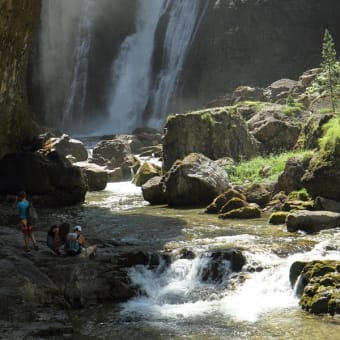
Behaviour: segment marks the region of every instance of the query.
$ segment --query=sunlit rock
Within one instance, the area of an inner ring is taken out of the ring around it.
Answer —
[[[164,179],[165,196],[166,196],[168,204],[172,206],[203,206],[208,204],[217,196],[228,189],[230,186],[226,171],[216,165],[212,160],[201,154],[191,153],[182,160],[175,162],[169,171],[165,174]]]

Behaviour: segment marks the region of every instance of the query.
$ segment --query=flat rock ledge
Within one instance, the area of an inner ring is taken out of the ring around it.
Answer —
[[[304,231],[308,233],[315,233],[325,229],[330,229],[340,227],[340,213],[333,212],[329,211],[320,211],[298,210],[300,211],[295,211],[289,214],[286,219],[286,224],[288,232],[295,232],[299,230]]]

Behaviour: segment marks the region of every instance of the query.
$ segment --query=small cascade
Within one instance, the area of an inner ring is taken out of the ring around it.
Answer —
[[[228,316],[235,320],[254,322],[261,316],[269,312],[289,309],[298,307],[298,298],[295,294],[295,289],[290,286],[289,277],[290,266],[296,261],[319,259],[339,259],[339,254],[335,251],[327,250],[329,241],[319,243],[310,252],[294,254],[285,259],[267,251],[254,253],[245,252],[247,262],[240,274],[231,271],[230,262],[226,261],[220,271],[224,273],[221,280],[204,280],[206,271],[210,264],[211,257],[206,254],[202,254],[194,259],[175,259],[166,270],[154,271],[143,265],[130,269],[130,276],[132,283],[140,287],[142,295],[134,298],[123,305],[123,313],[139,315],[143,317],[168,320],[220,314]],[[252,270],[252,268],[260,268],[260,270]]]

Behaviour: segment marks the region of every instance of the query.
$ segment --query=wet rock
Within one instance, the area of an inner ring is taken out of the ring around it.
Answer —
[[[142,192],[144,200],[148,201],[150,204],[154,205],[161,204],[165,204],[166,202],[166,197],[163,188],[163,181],[162,183],[163,178],[160,176],[155,176],[150,179],[144,184],[142,186]]]
[[[230,187],[227,174],[223,169],[219,167],[211,160],[202,154],[192,153],[187,156],[181,161],[176,161],[164,177],[164,182],[165,194],[168,204],[172,206],[204,206],[211,202],[216,196],[225,191]]]
[[[301,296],[300,300],[300,304],[303,309],[314,314],[340,314],[340,298],[338,288],[340,285],[340,262],[338,261],[324,260],[326,261],[313,261],[305,264],[303,263],[298,263],[290,269],[295,273],[291,275],[295,277],[301,268],[301,275],[298,284],[300,285],[299,292]]]
[[[276,225],[279,224],[284,224],[286,220],[286,218],[289,213],[287,212],[279,211],[281,212],[275,212],[271,214],[268,220],[268,223]]]
[[[74,163],[74,166],[76,166],[80,168],[84,174],[85,175],[87,184],[90,191],[97,191],[104,190],[107,184],[108,180],[108,175],[105,169],[93,163],[81,162],[77,162],[79,163]]]
[[[228,249],[224,250],[211,251],[210,260],[207,265],[207,266],[202,269],[201,276],[202,281],[222,282],[225,277],[231,274],[231,272],[240,272],[246,261],[245,257],[239,249]]]
[[[259,218],[261,215],[261,211],[257,206],[251,205],[249,204],[248,206],[232,210],[226,213],[221,214],[220,213],[218,217],[222,219],[242,219]]]
[[[324,229],[336,228],[340,226],[340,214],[338,213],[327,211],[314,211],[300,210],[290,213],[287,217],[286,222],[287,230],[290,232],[294,232],[300,230],[302,230],[308,233],[314,233]]]

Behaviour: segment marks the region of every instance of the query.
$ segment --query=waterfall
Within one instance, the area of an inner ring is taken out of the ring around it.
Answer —
[[[109,121],[101,128],[102,132],[111,133],[113,129],[116,132],[126,132],[141,124],[141,116],[147,104],[150,91],[151,81],[152,53],[153,51],[154,37],[158,22],[165,9],[167,4],[167,0],[149,0],[147,1],[139,0],[138,5],[136,23],[136,32],[130,36],[128,36],[122,44],[119,54],[114,63],[112,73],[112,83],[113,89],[110,97],[108,110],[110,115]]]
[[[199,1],[182,1],[173,2],[169,15],[169,21],[166,32],[163,49],[163,64],[160,72],[157,77],[151,97],[152,101],[151,116],[148,122],[150,126],[161,127],[165,119],[170,99],[176,89],[177,81],[183,66],[187,52],[192,42],[202,17],[206,10],[209,1],[205,1],[203,9]]]
[[[45,125],[65,130],[70,133],[85,132],[89,134],[118,133],[128,133],[138,127],[148,127],[161,128],[165,120],[169,105],[174,94],[187,54],[209,2],[190,0],[133,0],[124,6],[120,0],[71,0],[43,0],[42,6],[41,28],[37,56],[32,62],[33,66],[32,77],[35,88],[32,92],[38,94],[34,108],[45,121]],[[112,35],[112,45],[108,46]]]
[[[91,17],[93,2],[93,0],[84,0],[82,4],[81,13],[79,20],[74,59],[74,66],[72,79],[69,93],[65,105],[62,118],[62,127],[72,126],[74,129],[76,124],[74,115],[81,116],[84,110],[88,78],[88,74],[89,52],[91,44],[92,34],[93,17]]]
[[[161,128],[165,120],[170,99],[176,88],[178,78],[185,60],[186,53],[193,39],[201,18],[209,2],[204,3],[203,10],[200,1],[175,0],[177,1],[153,0],[146,1],[138,0],[138,15],[136,21],[136,32],[123,42],[119,55],[113,64],[112,79],[113,89],[110,95],[109,112],[109,125],[106,121],[103,132],[123,132],[130,131],[137,127],[142,126]],[[165,13],[169,16],[162,51],[163,58],[161,68],[155,80],[152,77],[152,65],[156,30],[160,20]],[[148,120],[143,119],[143,114],[149,104]]]

